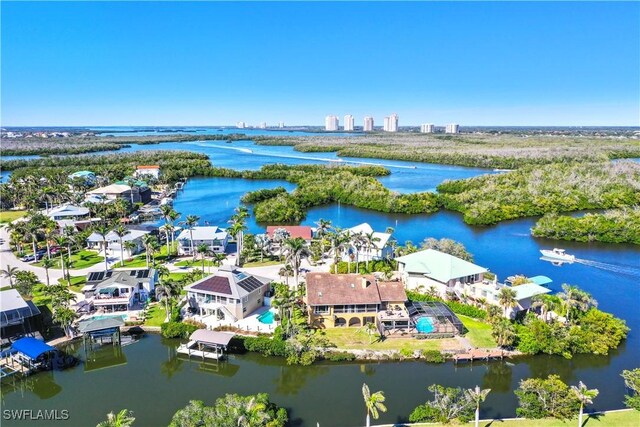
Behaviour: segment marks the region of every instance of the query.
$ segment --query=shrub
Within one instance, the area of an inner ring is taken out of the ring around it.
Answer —
[[[187,338],[194,332],[200,328],[194,324],[190,324],[182,322],[178,322],[172,321],[173,322],[163,323],[161,327],[162,336],[166,338]]]
[[[569,419],[577,415],[580,404],[575,394],[571,392],[569,386],[562,381],[558,375],[551,375],[545,379],[532,378],[521,381],[519,387],[515,392],[519,402],[519,406],[516,410],[517,415],[520,417],[535,419],[550,417],[561,419]]]
[[[289,353],[286,342],[276,337],[272,338],[264,336],[258,337],[246,337],[244,340],[244,346],[246,350],[259,353],[265,356],[270,356],[287,357]]]
[[[323,357],[327,360],[334,362],[352,361],[356,359],[355,355],[351,353],[343,351],[330,351],[324,353]]]
[[[426,361],[432,363],[444,363],[445,361],[445,356],[437,350],[427,350],[423,352],[423,355]]]

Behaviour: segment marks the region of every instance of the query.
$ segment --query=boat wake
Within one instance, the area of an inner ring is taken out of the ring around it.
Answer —
[[[597,261],[582,259],[575,259],[574,263],[578,263],[603,270],[626,275],[633,277],[640,277],[640,266],[622,265],[601,262]]]

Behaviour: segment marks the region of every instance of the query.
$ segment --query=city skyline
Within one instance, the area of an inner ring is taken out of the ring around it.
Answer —
[[[466,126],[639,126],[640,109],[640,25],[637,20],[639,3],[393,3],[333,3],[70,3],[2,3],[2,126],[183,126],[232,125],[238,122],[321,126],[327,111],[347,111],[360,124],[365,116],[381,119],[394,110],[402,117],[402,126],[419,126],[423,123],[462,123]],[[349,49],[333,52],[330,60],[322,55],[308,54],[320,46],[346,42],[351,46],[372,45],[371,53],[353,58]],[[255,49],[257,39],[266,49]]]

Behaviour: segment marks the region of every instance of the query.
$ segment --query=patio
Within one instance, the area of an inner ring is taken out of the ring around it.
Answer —
[[[250,332],[272,333],[279,324],[274,320],[272,324],[263,323],[258,318],[270,310],[270,307],[262,306],[243,319],[231,321],[226,315],[224,319],[220,319],[215,314],[207,315],[194,315],[187,318],[189,318],[205,324],[208,329],[213,329],[220,326],[230,326]]]

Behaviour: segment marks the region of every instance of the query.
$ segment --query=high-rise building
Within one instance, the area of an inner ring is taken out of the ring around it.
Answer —
[[[284,122],[280,121],[278,125],[278,126],[280,129],[284,128]]]
[[[259,128],[264,129],[266,129],[267,125],[267,123],[265,122],[261,122],[259,126]]]
[[[354,117],[351,115],[349,114],[344,116],[344,131],[353,131],[354,129]]]
[[[373,117],[369,116],[365,116],[364,119],[363,127],[363,131],[368,132],[373,131],[374,125],[374,121]]]
[[[449,134],[455,134],[459,133],[459,126],[458,124],[452,123],[453,124],[448,124],[446,127],[445,132]]]
[[[244,129],[242,128],[246,128],[246,123],[244,121],[241,121],[237,122],[237,128]]]
[[[328,131],[337,131],[339,127],[339,120],[337,116],[333,115],[330,115],[325,117],[325,130]]]
[[[432,124],[423,124],[422,123],[420,132],[423,133],[434,133],[435,131],[435,126]]]
[[[385,117],[384,120],[384,125],[383,127],[384,131],[391,132],[397,132],[398,130],[398,121],[399,117],[396,113],[392,113],[389,117]]]

